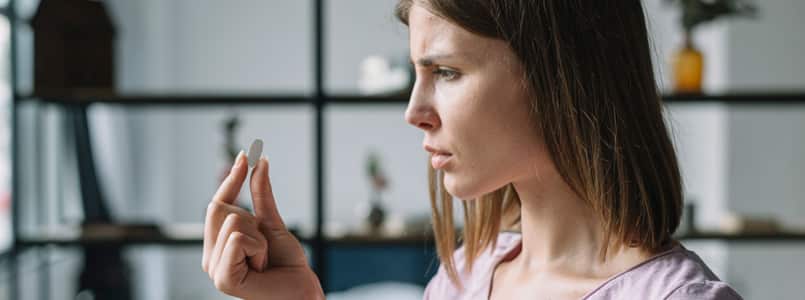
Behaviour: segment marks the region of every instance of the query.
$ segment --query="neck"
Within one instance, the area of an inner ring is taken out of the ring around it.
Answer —
[[[606,232],[602,225],[601,219],[558,175],[554,178],[538,177],[513,183],[521,202],[521,215],[522,249],[517,258],[521,266],[528,269],[546,271],[559,271],[566,274],[607,277],[624,268],[621,264],[633,265],[648,257],[634,251],[642,252],[634,248],[622,247],[608,248],[606,257],[601,256],[601,250],[609,242],[605,240]],[[628,258],[624,262],[621,258]]]

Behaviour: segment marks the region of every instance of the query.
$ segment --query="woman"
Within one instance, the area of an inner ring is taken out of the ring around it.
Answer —
[[[417,76],[405,117],[408,122],[425,132],[424,148],[431,153],[430,175],[434,233],[442,266],[426,288],[425,299],[741,299],[732,288],[720,281],[694,253],[687,250],[670,237],[678,226],[682,203],[682,186],[674,150],[663,120],[661,103],[654,80],[644,16],[640,1],[548,0],[400,0],[396,15],[409,26],[410,52]],[[242,298],[301,299],[323,297],[319,283],[307,265],[299,243],[285,230],[270,189],[267,160],[261,159],[250,181],[256,216],[231,205],[247,174],[242,153],[227,180],[222,184],[209,207],[206,222],[203,267],[221,291]],[[452,213],[452,197],[463,199],[465,223],[461,245],[457,250]]]

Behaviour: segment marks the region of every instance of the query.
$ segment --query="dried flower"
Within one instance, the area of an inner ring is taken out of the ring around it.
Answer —
[[[756,17],[756,7],[743,0],[666,0],[666,3],[672,3],[680,6],[682,10],[681,23],[686,33],[692,32],[697,26],[714,20],[723,17],[733,16]]]

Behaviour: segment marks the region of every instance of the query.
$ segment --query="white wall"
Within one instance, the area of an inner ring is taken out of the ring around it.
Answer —
[[[713,228],[718,224],[717,220],[726,209],[726,155],[727,142],[724,137],[727,129],[727,107],[717,104],[671,104],[666,114],[676,145],[684,179],[686,200],[697,204],[700,213],[696,221],[698,226],[705,228]],[[682,35],[678,25],[679,14],[677,9],[663,0],[644,0],[647,21],[653,47],[655,72],[661,90],[669,94],[673,88],[672,69],[670,63],[674,53],[681,47]],[[724,67],[726,58],[725,40],[727,31],[726,24],[712,24],[702,28],[694,38],[694,42],[706,55],[703,90],[709,93],[717,93],[727,88],[727,75]]]
[[[370,197],[371,186],[367,174],[366,159],[370,150],[375,150],[379,154],[383,168],[390,180],[388,189],[382,194],[383,202],[389,213],[401,217],[428,216],[430,211],[427,186],[426,166],[429,162],[426,154],[421,147],[423,137],[421,132],[407,125],[403,118],[404,105],[385,105],[363,106],[344,105],[328,107],[327,113],[329,117],[325,133],[327,140],[326,160],[329,167],[326,173],[329,182],[326,187],[327,202],[326,209],[326,217],[330,225],[355,228],[361,225],[361,213],[367,213],[361,208],[367,208]]]
[[[722,104],[671,104],[666,111],[666,116],[677,152],[683,179],[685,201],[697,205],[696,226],[705,229],[712,229],[718,225],[718,219],[726,212],[727,202],[726,149],[728,145],[726,138],[728,109]],[[679,11],[663,0],[643,0],[654,53],[654,65],[659,88],[665,93],[670,93],[673,88],[672,68],[670,62],[673,55],[681,46],[682,34],[678,25]],[[724,24],[715,24],[702,29],[694,38],[696,45],[705,53],[709,54],[705,63],[703,91],[711,93],[716,93],[725,89],[726,75],[723,67],[725,58],[724,40],[726,39],[726,29]],[[699,241],[685,245],[695,251],[708,263],[715,273],[722,276],[727,273],[727,264],[726,245],[719,242]]]
[[[759,8],[759,14],[757,19],[740,19],[732,21],[729,26],[728,35],[726,46],[729,50],[728,61],[725,67],[728,71],[728,80],[730,89],[739,90],[748,90],[759,89],[764,90],[773,89],[801,91],[805,83],[805,77],[803,73],[805,69],[805,59],[801,59],[805,45],[805,34],[801,31],[805,24],[801,14],[805,11],[805,2],[797,0],[763,0],[756,1]]]
[[[209,93],[254,92],[263,93],[270,92],[275,93],[309,91],[312,87],[312,37],[310,20],[312,13],[310,1],[267,1],[253,0],[236,2],[177,0],[161,4],[169,13],[166,21],[172,47],[164,50],[171,51],[169,64],[173,75],[169,82],[172,90]]]
[[[805,203],[803,197],[805,190],[805,158],[800,154],[805,153],[805,109],[802,105],[772,106],[743,106],[731,108],[729,116],[730,140],[728,207],[731,211],[758,216],[776,217],[784,226],[801,230],[805,227]],[[805,52],[805,20],[800,16],[805,10],[805,2],[792,0],[758,0],[760,12],[759,20],[737,20],[731,23],[728,32],[727,46],[729,50],[727,69],[730,89],[737,90],[768,89],[801,90],[805,85],[805,60],[800,55]],[[746,298],[789,299],[800,297],[802,272],[805,261],[805,245],[793,243],[780,245],[752,244],[730,247],[728,254],[730,263],[729,277]]]
[[[200,222],[206,203],[216,187],[219,172],[226,162],[221,153],[222,134],[218,124],[226,117],[237,112],[244,120],[238,140],[245,147],[252,137],[264,138],[267,154],[272,163],[271,175],[281,211],[287,222],[311,230],[313,218],[312,114],[305,107],[247,106],[230,107],[121,109],[105,105],[93,110],[93,121],[115,126],[93,128],[100,173],[116,214],[125,219],[148,219],[160,222]],[[216,1],[113,0],[108,2],[119,25],[119,86],[125,91],[204,93],[309,93],[312,86],[312,13],[309,1],[239,1],[233,4]],[[805,164],[798,156],[804,146],[799,131],[804,125],[799,110],[736,108],[714,105],[671,105],[668,112],[683,169],[687,195],[699,205],[698,225],[712,229],[726,210],[773,213],[784,217],[787,224],[803,226],[802,187],[790,181],[802,177]],[[384,106],[335,106],[327,110],[327,220],[348,225],[355,224],[353,209],[368,197],[364,158],[369,147],[378,147],[393,185],[385,196],[391,210],[411,216],[428,212],[425,176],[425,155],[420,151],[421,134],[402,120],[404,106]],[[795,18],[803,9],[803,1],[767,0],[760,3],[762,20],[724,23],[705,27],[695,39],[707,56],[705,91],[714,92],[752,87],[802,87],[805,61],[796,54],[805,52],[801,18]],[[395,1],[342,0],[329,1],[326,52],[326,89],[334,94],[356,91],[358,63],[366,55],[379,54],[398,58],[407,55],[406,32],[390,14]],[[716,272],[750,298],[774,294],[784,298],[796,296],[793,282],[772,283],[769,279],[783,268],[786,261],[804,262],[802,246],[730,245],[712,242],[688,243],[706,259]],[[200,249],[145,248],[131,255],[141,273],[140,296],[145,299],[221,299],[199,267]],[[646,0],[659,84],[667,91],[670,86],[668,59],[680,42],[675,13],[661,0]],[[781,259],[759,268],[755,263],[776,254]],[[771,157],[784,158],[779,165],[763,163]],[[185,154],[174,151],[183,145],[193,150]],[[788,277],[800,276],[795,270]]]
[[[330,0],[325,2],[326,9],[325,14],[326,21],[325,30],[325,88],[329,93],[336,94],[343,93],[355,95],[359,73],[359,63],[369,55],[382,55],[390,58],[397,63],[407,63],[409,57],[407,38],[407,29],[401,25],[393,14],[394,0],[369,1],[365,0]]]
[[[698,223],[706,227],[716,226],[722,213],[733,212],[764,217],[776,217],[784,226],[801,230],[805,225],[805,204],[802,200],[805,159],[800,155],[805,149],[805,107],[798,105],[770,105],[723,106],[711,112],[694,127],[688,122],[678,128],[692,133],[692,138],[680,144],[693,144],[693,148],[684,146],[679,150],[689,194],[698,194],[700,206]],[[802,32],[805,22],[799,15],[805,10],[805,2],[788,0],[755,1],[759,9],[759,18],[755,20],[736,20],[708,26],[695,40],[702,47],[707,60],[705,82],[705,91],[801,90],[805,83],[805,61],[799,55],[805,52],[805,36]],[[715,247],[720,251],[704,251],[716,261],[724,261],[717,271],[747,298],[794,299],[801,288],[797,281],[785,278],[802,278],[801,266],[805,261],[805,248],[802,244],[734,243]],[[705,112],[700,111],[681,117],[687,119]],[[699,153],[689,158],[688,152]]]
[[[312,85],[310,8],[307,2],[253,1],[231,5],[210,1],[178,1],[143,4],[150,25],[142,36],[152,42],[140,46],[151,54],[131,63],[133,67],[142,69],[139,87],[167,89],[184,92],[308,92]],[[715,229],[721,216],[729,210],[757,212],[757,193],[784,204],[762,205],[793,220],[804,211],[795,196],[800,190],[785,189],[781,180],[759,185],[749,171],[761,166],[777,170],[761,162],[772,155],[796,162],[797,144],[778,144],[796,137],[797,128],[803,128],[795,111],[779,122],[764,122],[777,115],[769,111],[765,120],[753,110],[716,105],[670,105],[668,116],[673,128],[685,180],[686,195],[699,206],[698,226]],[[329,108],[327,116],[327,220],[345,225],[355,224],[353,208],[368,197],[363,158],[369,147],[379,147],[392,180],[392,188],[386,196],[393,210],[413,215],[427,211],[424,176],[424,157],[417,151],[421,135],[402,122],[403,107],[386,106],[361,108],[348,106]],[[215,185],[216,164],[198,164],[202,161],[223,162],[217,149],[221,137],[215,125],[231,110],[197,109],[189,113],[174,109],[153,115],[152,111],[139,111],[131,124],[143,150],[133,164],[148,163],[137,175],[162,174],[141,183],[142,191],[152,191],[146,197],[160,203],[161,220],[195,221]],[[713,93],[751,87],[797,87],[803,83],[797,53],[805,49],[795,16],[802,3],[778,0],[761,2],[762,20],[727,22],[704,26],[694,39],[707,56],[704,90]],[[398,25],[391,14],[394,1],[331,1],[327,10],[326,87],[331,93],[355,92],[358,62],[367,55],[378,54],[399,58],[406,55],[405,29]],[[292,112],[269,107],[233,109],[244,114],[246,121],[240,140],[245,146],[251,137],[264,137],[269,158],[273,157],[272,176],[283,215],[293,223],[312,225],[312,174],[302,170],[312,170],[311,129],[303,111]],[[765,257],[765,245],[731,245],[715,242],[688,243],[700,253],[715,271],[749,296],[763,294],[771,285],[758,284],[768,273],[747,277],[746,266]],[[680,43],[681,35],[677,27],[677,13],[660,0],[645,1],[653,41],[659,84],[666,92],[671,88],[669,58]],[[196,296],[185,289],[189,286],[208,285],[204,276],[190,272],[181,279],[172,278],[167,298]],[[171,258],[173,268],[192,270],[198,261],[192,249]],[[187,142],[198,150],[187,156],[177,155],[170,150]],[[796,250],[798,246],[780,246],[790,259],[803,261]],[[797,162],[781,177],[796,178]],[[763,131],[765,139],[759,143],[753,130]],[[395,136],[394,144],[389,144],[388,136]],[[287,141],[292,147],[271,141]],[[770,127],[758,129],[759,122]],[[153,138],[164,140],[155,145]]]
[[[153,1],[136,4],[120,0],[117,9],[126,23],[121,36],[121,88],[129,92],[148,91],[199,94],[259,94],[310,93],[313,85],[311,4],[305,1],[241,1],[235,5],[211,1]],[[266,141],[265,152],[271,161],[271,177],[280,210],[289,226],[297,225],[309,234],[313,228],[313,148],[312,111],[306,106],[271,106],[245,105],[200,107],[126,109],[130,137],[131,184],[137,186],[133,197],[152,219],[162,222],[203,222],[203,210],[218,184],[217,179],[224,165],[222,121],[229,115],[239,114],[242,126],[236,139],[245,148],[253,137]],[[402,121],[403,104],[371,109],[334,106],[327,115],[328,179],[326,193],[328,201],[327,220],[353,225],[353,208],[368,197],[363,170],[367,147],[378,145],[392,183],[386,202],[396,213],[425,214],[428,208],[424,172],[425,157],[419,150],[420,133]],[[390,50],[405,54],[407,35],[391,14],[394,1],[340,1],[328,11],[327,42],[327,89],[332,92],[355,91],[358,64],[363,57],[372,54],[386,54]],[[182,274],[157,277],[164,282],[150,285],[148,299],[192,299],[221,298],[205,274],[199,271],[200,250],[195,248],[163,250],[151,249],[152,255],[161,255],[161,269]],[[386,143],[385,136],[408,136],[397,145]],[[192,150],[187,153],[175,153],[182,147]],[[362,129],[360,142],[354,130]],[[110,183],[108,189],[123,189]]]

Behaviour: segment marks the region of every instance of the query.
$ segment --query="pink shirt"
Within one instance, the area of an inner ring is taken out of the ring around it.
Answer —
[[[682,299],[725,300],[742,299],[734,290],[716,276],[695,253],[679,245],[667,251],[658,254],[644,262],[612,277],[586,295],[581,299]],[[461,291],[451,283],[443,266],[440,266],[436,274],[427,285],[424,295],[424,300],[451,299],[488,299],[494,268],[505,258],[510,259],[519,254],[520,234],[505,232],[498,235],[497,246],[493,249],[487,249],[474,263],[471,273],[465,273],[463,246],[455,251],[453,256],[461,282],[465,289]]]

